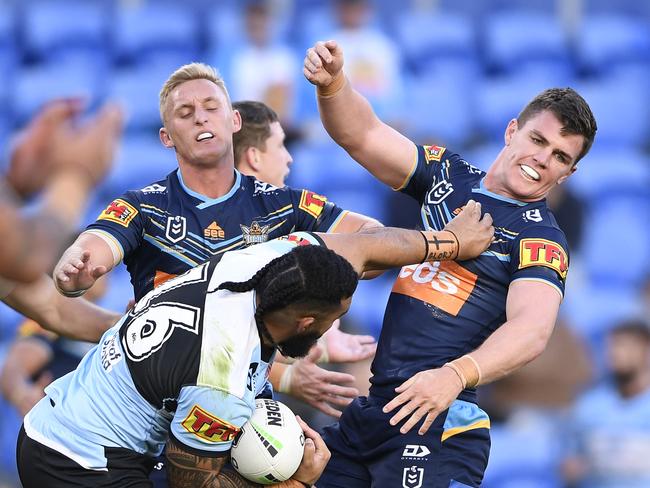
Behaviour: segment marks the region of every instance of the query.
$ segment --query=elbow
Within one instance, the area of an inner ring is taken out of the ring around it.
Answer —
[[[552,329],[548,333],[546,330],[540,331],[533,336],[530,341],[527,348],[528,352],[528,362],[532,361],[541,355],[545,350],[549,340]]]

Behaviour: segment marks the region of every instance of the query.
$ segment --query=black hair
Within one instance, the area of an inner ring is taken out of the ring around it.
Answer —
[[[617,324],[609,333],[613,336],[623,334],[627,334],[634,335],[645,342],[650,343],[650,325],[645,321],[638,319],[628,319]]]
[[[307,245],[298,246],[291,251],[271,261],[257,272],[252,278],[244,282],[224,282],[216,289],[224,289],[234,292],[244,292],[255,290],[259,299],[255,317],[258,324],[263,323],[262,318],[264,314],[292,305],[308,307],[317,311],[327,311],[341,305],[341,300],[351,297],[355,290],[358,282],[358,276],[351,264],[344,258],[323,246]],[[269,339],[265,327],[261,327],[265,336]]]
[[[597,129],[596,120],[588,104],[581,95],[571,88],[552,88],[544,91],[538,95],[526,105],[517,118],[520,129],[532,117],[545,110],[551,111],[563,125],[562,132],[567,134],[580,135],[584,137],[582,150],[576,159],[576,163],[588,153],[593,143]]]

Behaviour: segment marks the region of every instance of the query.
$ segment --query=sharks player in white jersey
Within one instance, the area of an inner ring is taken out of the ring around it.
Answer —
[[[427,260],[465,259],[479,254],[488,247],[493,235],[490,215],[481,216],[480,205],[472,202],[444,230],[423,232],[398,229],[375,229],[355,234],[320,234],[300,233],[219,256],[167,282],[145,295],[126,316],[104,334],[99,344],[85,356],[77,369],[46,388],[47,396],[28,413],[16,447],[19,471],[24,488],[121,487],[152,486],[147,477],[155,458],[167,443],[169,486],[252,486],[231,469],[224,469],[233,438],[253,412],[255,397],[265,389],[268,371],[276,349],[291,357],[304,356],[317,339],[348,309],[360,273]],[[303,423],[307,439],[304,459],[295,476],[277,486],[290,487],[309,486],[318,479],[330,455],[320,436]]]

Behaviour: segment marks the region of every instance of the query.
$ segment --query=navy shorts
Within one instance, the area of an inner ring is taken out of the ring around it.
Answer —
[[[490,446],[489,416],[475,404],[459,400],[455,401],[449,409],[438,417],[424,437],[417,433],[419,425],[406,434],[399,433],[400,424],[390,427],[389,420],[397,410],[387,414],[381,411],[387,401],[382,399],[359,397],[346,408],[338,423],[324,428],[323,437],[332,454],[329,463],[316,485],[320,488],[449,488],[479,487],[487,466]]]

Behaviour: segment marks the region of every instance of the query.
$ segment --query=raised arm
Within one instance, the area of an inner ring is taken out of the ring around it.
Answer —
[[[28,284],[17,283],[7,297],[3,299],[6,304],[35,321],[48,330],[72,339],[97,342],[105,330],[110,327],[120,318],[120,314],[104,309],[82,298],[66,298],[57,292],[51,279],[43,274],[40,279]]]
[[[426,261],[463,260],[478,256],[490,245],[494,232],[491,215],[487,214],[481,216],[481,205],[471,199],[459,214],[441,231],[420,231],[386,227],[374,228],[351,234],[318,234],[328,247],[347,259],[360,275],[368,271],[386,269]]]
[[[317,96],[320,115],[323,124],[329,135],[355,159],[378,179],[394,188],[400,187],[409,175],[416,160],[417,153],[415,144],[405,136],[383,122],[378,118],[367,100],[350,85],[343,71],[343,51],[335,41],[331,40],[326,42],[318,42],[308,50],[304,62],[303,72],[306,78],[317,87]]]

